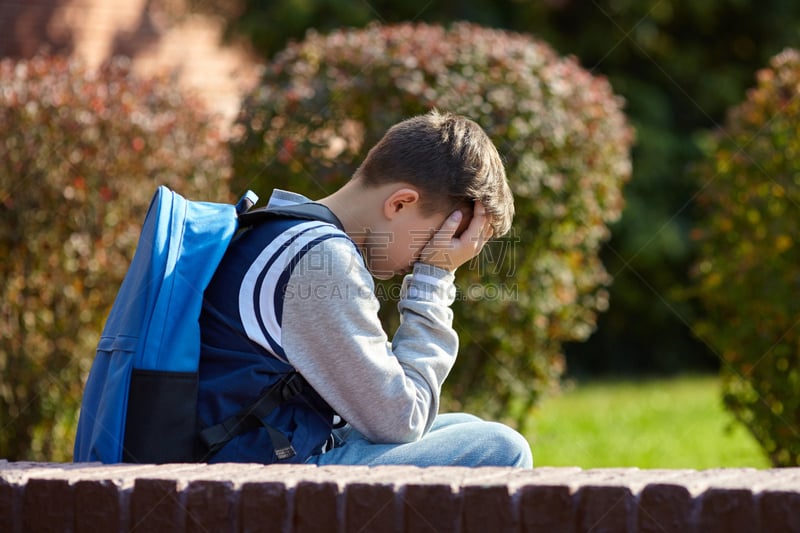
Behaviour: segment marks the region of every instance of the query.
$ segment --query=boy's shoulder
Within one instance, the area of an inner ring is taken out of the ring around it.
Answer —
[[[255,281],[269,277],[279,282],[282,277],[283,283],[316,284],[342,281],[351,277],[355,282],[361,284],[370,276],[360,250],[335,217],[326,207],[296,193],[275,189],[266,206],[266,210],[291,211],[301,210],[306,213],[290,213],[285,216],[269,217],[253,225],[247,235],[243,235],[239,246],[248,249],[249,276],[254,277]],[[320,216],[320,209],[327,211],[330,216]]]
[[[302,278],[312,282],[351,277],[371,279],[362,256],[358,248],[351,238],[344,231],[326,224],[326,228],[320,227],[315,231],[317,237],[310,240],[296,262],[292,275],[295,280],[302,282]],[[298,276],[302,276],[299,280]]]
[[[344,226],[335,214],[325,205],[314,202],[300,194],[278,189],[274,189],[265,208],[250,209],[238,216],[240,230],[260,226],[267,222],[300,220],[324,222],[344,231]]]

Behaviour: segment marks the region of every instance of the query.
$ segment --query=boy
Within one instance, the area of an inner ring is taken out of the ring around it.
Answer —
[[[455,269],[478,254],[488,239],[508,232],[513,214],[513,201],[498,152],[479,125],[463,117],[434,111],[397,124],[373,147],[348,184],[319,202],[332,216],[333,223],[284,219],[266,222],[243,233],[234,241],[207,290],[201,322],[202,344],[200,375],[199,415],[205,424],[216,424],[251,402],[265,390],[297,372],[305,380],[303,390],[266,416],[270,428],[248,431],[231,439],[210,460],[272,463],[282,457],[274,430],[289,437],[295,456],[284,455],[291,463],[379,465],[388,464],[531,467],[530,447],[523,437],[508,427],[464,414],[438,414],[440,387],[456,359],[458,338],[451,325]],[[381,325],[372,277],[385,280],[399,274],[406,275],[398,306],[402,321],[390,343]],[[310,202],[300,195],[275,190],[268,206],[282,206]],[[348,423],[334,428],[338,416]]]

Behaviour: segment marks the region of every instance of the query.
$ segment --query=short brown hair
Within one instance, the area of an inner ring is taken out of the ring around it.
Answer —
[[[447,213],[470,206],[478,200],[484,205],[495,236],[501,236],[509,231],[514,213],[513,197],[507,182],[504,166],[496,147],[478,124],[464,116],[434,111],[408,119],[393,126],[370,151],[354,175],[354,179],[360,179],[366,186],[376,186],[396,182],[405,182],[421,191],[422,208],[427,213]]]

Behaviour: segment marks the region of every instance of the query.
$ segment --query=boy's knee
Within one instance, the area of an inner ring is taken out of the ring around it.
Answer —
[[[533,459],[530,445],[526,439],[517,431],[503,424],[494,422],[486,422],[492,429],[492,433],[491,438],[494,443],[497,455],[501,457],[505,460],[506,464],[497,466],[507,466],[529,468],[533,467]]]
[[[464,413],[447,413],[439,416],[431,431],[446,439],[447,446],[452,446],[452,450],[461,450],[462,454],[451,464],[466,466],[501,466],[531,468],[533,464],[531,448],[527,440],[517,431],[499,422],[485,421],[473,415]]]

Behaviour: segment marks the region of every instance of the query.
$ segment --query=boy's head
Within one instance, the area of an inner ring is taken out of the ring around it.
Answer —
[[[420,194],[420,207],[424,215],[446,215],[460,208],[465,214],[463,227],[468,223],[474,203],[478,200],[484,205],[495,237],[501,236],[509,231],[514,213],[513,198],[507,182],[504,168],[496,147],[477,123],[462,116],[434,111],[414,117],[394,125],[371,150],[354,175],[364,186],[375,187],[395,183],[412,185]]]

